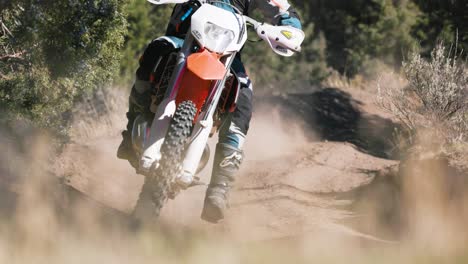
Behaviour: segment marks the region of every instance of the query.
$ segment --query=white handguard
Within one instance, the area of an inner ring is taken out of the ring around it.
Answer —
[[[168,4],[178,4],[187,2],[190,0],[146,0],[149,2],[153,4],[159,5]]]
[[[267,42],[276,54],[283,56],[288,57],[292,56],[295,52],[301,52],[301,45],[305,38],[305,34],[302,30],[289,26],[275,26],[268,24],[259,24],[256,29],[258,36]]]

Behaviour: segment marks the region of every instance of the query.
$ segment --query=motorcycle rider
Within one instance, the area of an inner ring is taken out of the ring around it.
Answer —
[[[215,223],[224,218],[225,211],[228,206],[228,193],[233,184],[235,176],[239,169],[243,159],[242,147],[248,131],[252,113],[252,105],[253,87],[242,62],[239,52],[231,66],[241,84],[241,89],[235,111],[227,116],[220,129],[218,143],[216,148],[211,180],[206,193],[201,219]],[[158,59],[181,47],[186,34],[190,26],[190,17],[196,10],[199,4],[196,0],[181,4],[177,4],[174,8],[165,36],[153,40],[147,47],[139,61],[139,67],[136,73],[136,80],[132,88],[129,100],[129,109],[127,113],[128,122],[126,131],[122,132],[123,140],[119,147],[117,155],[120,159],[127,159],[134,167],[138,166],[139,161],[132,147],[131,133],[134,120],[141,113],[148,112],[151,104],[153,70]],[[233,12],[235,7],[246,16],[256,9],[260,10],[263,15],[274,25],[285,25],[301,29],[302,27],[297,13],[287,0],[223,0],[214,2],[212,4]]]

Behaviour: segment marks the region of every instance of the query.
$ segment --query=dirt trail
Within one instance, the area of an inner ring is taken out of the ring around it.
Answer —
[[[169,201],[162,214],[162,221],[175,225],[224,234],[239,240],[267,240],[297,238],[309,234],[334,234],[340,237],[350,237],[379,240],[360,233],[342,224],[346,219],[355,217],[348,207],[351,201],[337,199],[338,195],[368,184],[378,175],[398,163],[389,159],[390,148],[385,134],[395,126],[390,119],[376,110],[371,101],[364,101],[373,96],[360,90],[356,95],[332,88],[301,95],[283,95],[263,98],[256,103],[256,111],[246,146],[246,161],[239,175],[236,187],[232,194],[231,209],[225,223],[212,225],[199,220],[206,186],[196,187],[184,192],[173,201]],[[143,177],[135,174],[126,162],[115,159],[115,152],[121,137],[101,137],[89,141],[85,144],[71,144],[65,151],[58,171],[66,179],[66,183],[100,203],[126,213],[132,210],[143,182]],[[202,181],[209,182],[210,166],[201,173]],[[216,144],[213,138],[211,145]]]

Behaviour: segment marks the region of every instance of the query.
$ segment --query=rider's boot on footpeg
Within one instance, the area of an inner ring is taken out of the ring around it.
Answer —
[[[207,190],[204,203],[204,206],[201,217],[204,220],[212,223],[216,223],[224,219],[225,212],[228,207],[228,195],[234,181],[235,174],[237,173],[241,164],[243,157],[243,152],[240,150],[228,144],[218,143],[216,149],[210,185]]]
[[[126,126],[126,130],[122,132],[122,141],[119,146],[117,152],[117,156],[119,159],[128,160],[135,169],[138,164],[138,161],[134,150],[132,144],[132,137],[131,133],[135,119],[138,114],[135,110],[135,106],[130,99],[129,109],[126,115],[128,121]]]

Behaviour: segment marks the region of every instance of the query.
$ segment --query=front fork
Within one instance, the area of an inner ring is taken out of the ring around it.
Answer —
[[[145,142],[143,154],[140,161],[140,172],[145,175],[150,172],[152,168],[158,168],[161,157],[161,147],[173,116],[176,110],[176,99],[180,86],[180,82],[183,75],[187,69],[187,58],[191,54],[194,40],[190,33],[186,39],[182,48],[178,55],[172,76],[167,89],[164,99],[158,107],[150,130],[150,135]],[[200,162],[211,131],[214,124],[213,116],[216,110],[219,101],[227,78],[230,71],[228,70],[224,79],[214,82],[213,86],[200,115],[192,131],[191,140],[187,148],[182,166],[183,170],[182,174],[177,178],[177,182],[182,188],[186,188],[192,184]],[[229,70],[235,57],[235,53],[226,58],[224,63]]]
[[[190,141],[185,154],[185,158],[183,162],[183,170],[181,175],[176,180],[179,186],[185,189],[189,187],[193,182],[205,149],[205,145],[207,144],[210,134],[214,125],[214,121],[213,117],[216,110],[227,79],[229,75],[230,71],[228,70],[224,78],[225,79],[215,81],[210,94],[206,101],[205,105],[193,129]],[[230,68],[235,56],[235,54],[227,58],[225,65],[229,70]]]

